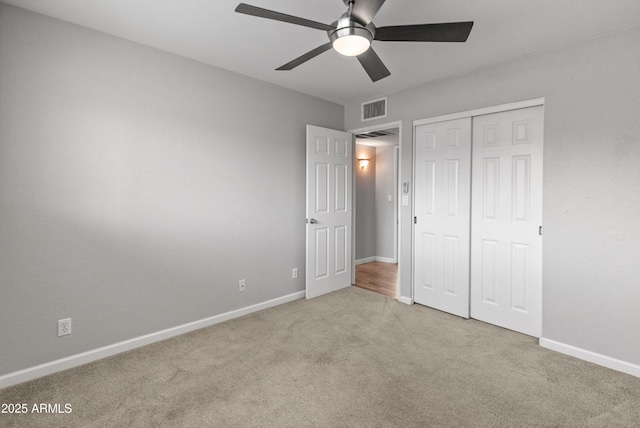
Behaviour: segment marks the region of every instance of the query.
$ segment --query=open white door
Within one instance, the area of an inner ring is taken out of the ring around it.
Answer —
[[[351,249],[352,229],[352,179],[353,157],[353,137],[351,133],[307,125],[307,146],[306,215],[307,219],[306,234],[306,299],[313,298],[351,285],[352,271]]]
[[[415,216],[414,239],[414,298],[415,302],[469,319],[469,286],[470,204],[471,136],[471,117],[417,126],[415,130]]]

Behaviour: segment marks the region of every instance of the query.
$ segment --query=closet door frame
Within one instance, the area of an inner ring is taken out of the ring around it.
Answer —
[[[415,120],[413,122],[413,128],[420,125],[440,122],[452,120],[490,114],[537,106],[544,106],[545,102],[545,97],[520,101],[465,111],[458,112],[421,119]]]
[[[413,168],[413,190],[412,217],[418,216],[415,211],[416,201],[415,185],[416,181],[415,172],[415,166],[416,128],[421,125],[430,124],[458,119],[469,118],[474,119],[472,117],[532,107],[545,105],[545,97],[525,100],[459,112],[421,119],[414,120],[412,132],[413,136],[412,159],[411,163]],[[411,301],[413,304],[415,297],[415,289],[416,285],[415,266],[412,266],[412,274]],[[412,260],[414,259],[415,245],[415,225],[412,223]],[[471,215],[468,222],[471,224]],[[472,153],[473,151],[473,141],[472,143]]]

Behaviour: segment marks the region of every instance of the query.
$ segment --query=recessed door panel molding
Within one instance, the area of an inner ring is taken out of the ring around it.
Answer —
[[[347,199],[348,189],[347,189],[349,178],[347,175],[347,165],[340,164],[335,166],[335,211],[343,213],[347,211],[348,203]]]
[[[421,253],[419,258],[417,259],[423,267],[420,272],[418,283],[421,287],[426,288],[430,290],[434,290],[435,264],[435,235],[431,233],[423,233],[421,237],[422,241],[421,246]]]
[[[416,151],[419,153],[436,149],[436,139],[437,135],[436,132],[425,132],[416,137]]]
[[[542,286],[542,237],[538,234],[542,222],[543,106],[536,106],[474,117],[473,122],[474,130],[471,225],[471,317],[536,337],[541,336]],[[490,135],[489,130],[496,130],[496,135]]]
[[[500,124],[490,124],[488,125],[484,125],[483,128],[482,145],[485,147],[496,147],[500,145]]]
[[[471,118],[463,118],[449,121],[416,126],[414,130],[416,145],[414,160],[415,169],[414,210],[416,221],[414,228],[414,302],[468,318],[469,310],[470,175],[471,167]]]
[[[499,167],[500,163],[500,159],[496,157],[486,158],[483,161],[483,174],[482,178],[483,194],[483,218],[486,220],[497,220],[499,211],[499,199],[500,171]]]
[[[424,209],[422,214],[431,216],[435,214],[436,178],[436,165],[435,161],[426,161],[423,165],[423,176],[422,178],[423,182],[424,196],[423,203]]]
[[[496,289],[497,275],[496,268],[498,244],[498,241],[488,240],[484,239],[482,243],[481,264],[482,268],[481,271],[482,275],[481,280],[481,299],[483,303],[497,304],[496,297]]]
[[[529,215],[530,200],[531,172],[530,165],[531,155],[521,155],[512,157],[512,220],[516,222],[529,222]]]
[[[451,128],[446,130],[445,139],[447,148],[458,148],[460,143],[460,129],[458,128]]]
[[[457,296],[457,290],[459,286],[458,275],[459,270],[458,261],[458,236],[444,236],[444,255],[445,259],[444,262],[445,266],[444,273],[444,292],[452,296]]]
[[[322,279],[328,277],[329,255],[329,229],[325,227],[321,228],[316,228],[315,233],[315,241],[316,245],[315,248],[316,260],[315,279]]]
[[[328,137],[322,137],[320,136],[315,139],[315,153],[318,155],[322,155],[329,156],[329,151],[330,141]]]
[[[458,171],[459,164],[459,160],[457,159],[445,161],[445,197],[446,215],[449,217],[457,217],[458,213],[459,195],[459,185],[458,178],[459,170]]]
[[[526,119],[528,120],[516,121],[513,122],[513,135],[512,144],[529,144],[531,141],[531,120]]]
[[[352,209],[353,137],[350,133],[308,125],[306,142],[307,148],[307,202],[306,213],[307,217],[306,268],[306,297],[311,298],[347,287],[351,285],[352,257]]]
[[[346,140],[340,139],[336,139],[335,142],[335,153],[336,157],[347,157],[347,151],[348,143]]]
[[[315,202],[315,209],[312,211],[316,214],[329,212],[329,163],[316,163],[315,168],[316,173],[315,182]]]
[[[335,258],[335,274],[341,274],[345,273],[350,262],[347,258],[349,253],[347,250],[347,226],[337,226],[335,229],[335,252],[334,250]]]
[[[528,314],[527,299],[527,294],[529,290],[528,284],[529,256],[529,244],[511,243],[511,276],[510,280],[511,290],[511,308],[515,310],[522,311]]]

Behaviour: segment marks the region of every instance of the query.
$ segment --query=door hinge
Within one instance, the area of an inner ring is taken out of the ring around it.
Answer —
[[[417,224],[417,218],[418,217],[414,216],[414,224]]]
[[[542,236],[542,226],[539,226],[539,235]]]

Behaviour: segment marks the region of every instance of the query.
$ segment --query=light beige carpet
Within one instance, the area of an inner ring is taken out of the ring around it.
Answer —
[[[640,427],[640,379],[591,364],[539,347],[535,339],[473,320],[465,320],[417,305],[409,306],[370,292],[353,287],[309,301],[297,301],[0,391],[0,403],[70,403],[71,414],[0,415],[1,427],[200,427],[207,426],[226,427],[521,427],[525,426]]]

